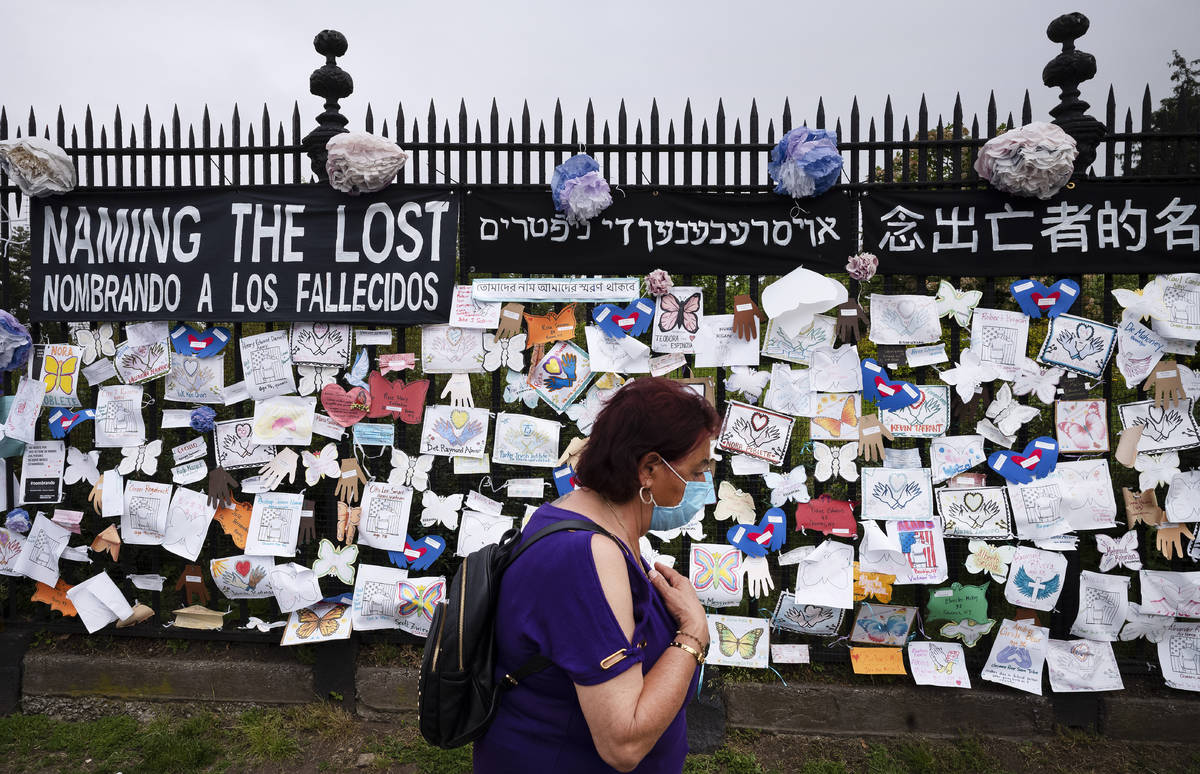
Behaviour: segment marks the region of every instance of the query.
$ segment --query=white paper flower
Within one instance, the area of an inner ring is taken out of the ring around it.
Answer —
[[[1075,140],[1058,126],[1043,122],[1034,122],[989,140],[982,148],[974,166],[977,173],[999,190],[1018,196],[1035,196],[1040,199],[1050,199],[1068,182],[1074,171],[1074,163],[1078,153]]]
[[[64,150],[50,141],[34,136],[0,142],[0,169],[16,183],[23,193],[29,196],[41,196],[66,193],[74,189],[77,183],[76,172],[72,161]]]
[[[328,154],[327,169],[331,186],[339,191],[352,194],[376,192],[390,184],[404,165],[408,157],[395,143],[384,138],[364,133],[341,133],[331,138],[326,145]]]

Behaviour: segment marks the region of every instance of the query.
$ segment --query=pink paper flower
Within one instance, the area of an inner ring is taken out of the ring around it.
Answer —
[[[869,281],[876,273],[878,265],[878,258],[874,255],[870,253],[860,253],[850,257],[846,265],[846,269],[852,278],[862,282]]]
[[[673,282],[669,274],[665,271],[661,269],[656,269],[649,274],[646,278],[646,282],[649,294],[656,297],[669,293],[673,288]]]

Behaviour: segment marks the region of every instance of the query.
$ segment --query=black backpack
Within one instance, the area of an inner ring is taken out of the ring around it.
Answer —
[[[421,734],[430,744],[447,749],[461,746],[483,735],[498,710],[501,692],[515,686],[523,679],[550,666],[552,662],[543,655],[535,655],[496,684],[494,673],[497,655],[494,628],[500,581],[505,570],[527,549],[537,541],[553,533],[568,530],[585,530],[609,536],[627,553],[621,540],[589,520],[568,519],[546,526],[518,547],[522,532],[515,528],[506,532],[498,544],[488,545],[464,558],[450,585],[445,599],[437,605],[425,644],[418,688],[418,720]]]

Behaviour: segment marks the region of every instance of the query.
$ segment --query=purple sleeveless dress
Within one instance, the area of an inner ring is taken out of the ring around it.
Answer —
[[[644,573],[649,569],[638,556],[639,569],[626,553],[626,564],[632,594],[635,624],[632,647],[626,639],[605,597],[591,553],[592,532],[574,531],[554,534],[538,542],[504,573],[500,588],[496,634],[498,645],[497,681],[538,652],[554,661],[552,666],[523,680],[518,686],[504,693],[497,716],[485,735],[474,745],[474,771],[489,774],[505,772],[613,772],[596,750],[574,686],[600,684],[637,665],[646,674],[673,640],[677,625]],[[681,772],[687,750],[685,706],[694,696],[696,684],[693,678],[684,706],[634,772]],[[526,538],[556,521],[587,517],[546,503],[533,514],[523,533]],[[619,661],[612,657],[618,653],[628,654]]]

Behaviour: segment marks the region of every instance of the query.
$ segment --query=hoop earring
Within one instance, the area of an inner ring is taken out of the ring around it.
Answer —
[[[654,500],[652,491],[649,494],[649,499],[646,499],[645,495],[649,488],[643,485],[638,492],[639,499],[643,504],[652,505],[656,504]]]

